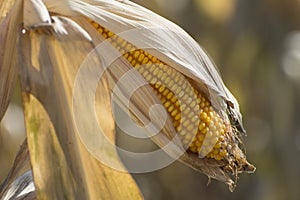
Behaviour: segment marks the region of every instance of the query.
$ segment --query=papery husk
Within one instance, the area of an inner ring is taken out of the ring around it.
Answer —
[[[16,50],[18,34],[20,34],[21,30],[21,25],[22,17],[19,13],[21,12],[22,6],[22,1],[18,1],[13,5],[14,1],[0,1],[0,11],[1,15],[0,22],[0,46],[1,44],[0,51],[0,122],[3,117],[7,109],[14,89],[17,72],[16,60],[17,60],[16,54]]]

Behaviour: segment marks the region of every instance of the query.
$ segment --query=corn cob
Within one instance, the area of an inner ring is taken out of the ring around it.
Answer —
[[[201,157],[208,157],[219,161],[226,158],[228,154],[227,148],[231,146],[227,144],[225,139],[228,132],[226,124],[212,106],[205,94],[195,88],[197,87],[187,87],[186,77],[181,73],[145,51],[137,48],[135,46],[121,38],[109,30],[101,26],[97,23],[93,21],[89,21],[107,41],[108,40],[123,56],[150,84],[164,106],[172,120],[176,131],[177,131],[182,142],[189,151],[197,154]],[[191,132],[192,127],[196,125],[198,128],[195,132]],[[197,102],[191,100],[196,93]],[[179,97],[181,101],[180,103],[177,97]],[[188,117],[182,117],[183,114]]]

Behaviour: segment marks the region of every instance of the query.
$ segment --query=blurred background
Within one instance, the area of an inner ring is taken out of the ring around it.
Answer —
[[[295,200],[300,197],[300,107],[300,48],[300,0],[161,0],[134,0],[138,3],[152,10],[174,22],[186,30],[209,54],[217,65],[226,85],[239,101],[241,110],[248,135],[245,139],[245,144],[249,161],[257,167],[256,173],[250,175],[246,174],[241,174],[236,190],[232,193],[228,191],[227,186],[214,180],[207,186],[208,178],[204,175],[194,171],[182,164],[177,162],[159,171],[143,174],[135,174],[134,177],[140,186],[145,199],[228,199],[232,200],[237,199],[280,200],[284,199]],[[0,181],[6,174],[15,153],[24,136],[24,125],[15,126],[18,122],[22,122],[22,111],[19,100],[16,94],[14,100],[0,127]],[[119,141],[125,140],[120,136]]]

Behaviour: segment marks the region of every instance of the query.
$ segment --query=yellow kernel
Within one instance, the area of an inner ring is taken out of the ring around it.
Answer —
[[[202,109],[205,107],[205,103],[203,102],[202,103],[201,101],[200,106]]]
[[[199,124],[199,130],[202,131],[206,126],[206,124],[202,122],[202,123]]]
[[[173,96],[171,100],[172,103],[175,103],[177,100],[176,96]]]
[[[164,104],[167,100],[163,97],[160,96],[159,98],[160,98],[162,103]]]
[[[223,157],[227,156],[227,152],[223,149],[221,149],[219,154],[220,154],[221,157]]]
[[[221,147],[221,143],[219,142],[217,142],[214,147],[214,148],[219,149]]]
[[[217,155],[219,152],[217,149],[214,149],[213,152],[213,154]]]
[[[210,117],[206,117],[204,120],[205,122],[209,124],[210,122]]]
[[[201,142],[197,140],[195,143],[197,147],[199,147],[203,144]]]
[[[198,135],[198,140],[202,142],[203,141],[205,136],[203,134],[199,134],[201,135]]]
[[[149,60],[146,56],[143,60],[142,64],[146,64],[150,61]]]
[[[208,132],[209,129],[207,127],[205,128],[201,131],[201,132],[205,134],[207,132]]]
[[[192,148],[190,145],[189,149],[193,152],[197,152],[197,147],[193,146]]]
[[[177,121],[180,120],[181,116],[180,114],[177,114],[174,119]]]
[[[225,132],[224,129],[221,129],[221,130],[220,134],[223,135],[224,135]]]
[[[160,87],[160,84],[157,83],[153,86],[157,89]]]
[[[101,35],[105,38],[107,38],[107,34],[105,33],[104,33]]]
[[[204,112],[203,111],[200,115],[200,117],[203,121],[206,117],[207,119],[207,114]]]
[[[167,96],[168,93],[169,95],[169,90],[167,89],[166,88],[163,92],[163,96]]]
[[[162,69],[165,67],[169,68],[169,66],[164,64],[163,62],[160,62],[158,66],[161,70]]]
[[[164,106],[168,108],[171,104],[168,100],[167,103],[166,101],[164,105],[166,105]]]
[[[122,56],[127,59],[129,55],[130,54],[126,53]]]
[[[114,32],[113,34],[110,30],[108,33],[108,37],[110,37],[114,35]]]
[[[158,91],[161,93],[163,91],[164,91],[165,88],[162,84]]]
[[[99,25],[96,23],[92,21],[90,21],[93,26],[97,29],[98,29]],[[98,31],[99,31],[103,29],[99,29]]]
[[[208,112],[209,108],[208,110],[208,107],[204,107],[203,111],[204,109],[204,112]]]
[[[152,60],[155,64],[157,60],[157,58],[155,57],[153,57]]]
[[[144,60],[145,56],[144,54],[140,54],[140,55],[138,59],[139,62],[142,62]]]
[[[135,51],[134,54],[134,58],[138,58],[140,54],[140,51]]]
[[[173,93],[170,92],[167,96],[167,99],[171,99],[173,97]]]
[[[174,106],[172,105],[168,108],[168,112],[172,112],[174,110]]]
[[[171,116],[173,117],[177,114],[178,110],[176,109],[172,111]]]

